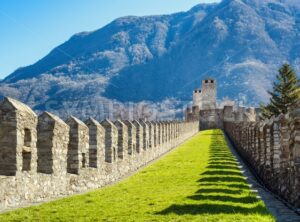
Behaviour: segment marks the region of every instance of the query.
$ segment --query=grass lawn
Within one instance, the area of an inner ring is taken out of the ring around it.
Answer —
[[[224,139],[223,133],[219,130],[208,130],[200,133],[160,160],[145,168],[136,174],[115,185],[93,191],[83,195],[79,195],[28,208],[17,210],[0,215],[0,221],[122,221],[201,221],[205,222],[214,221],[262,222],[267,221],[276,221],[266,209],[262,201],[258,200],[254,194],[250,191],[249,186],[239,169],[235,160],[231,154]]]

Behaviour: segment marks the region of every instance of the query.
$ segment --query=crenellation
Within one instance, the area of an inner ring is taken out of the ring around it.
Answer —
[[[136,129],[136,152],[138,153],[142,153],[144,142],[143,143],[143,138],[144,132],[143,127],[140,123],[139,121],[135,120],[132,122]]]
[[[128,146],[127,144],[128,150],[128,155],[129,155],[133,156],[136,152],[136,145],[137,133],[136,128],[132,122],[128,120],[125,120],[124,123],[127,127],[128,131]]]
[[[166,129],[165,122],[161,122],[162,137],[162,144],[165,144],[166,142]]]
[[[170,125],[168,121],[166,121],[165,124],[165,140],[168,147],[170,140]]]
[[[259,146],[260,148],[259,132],[259,124],[261,123],[257,122],[254,127],[255,139],[255,148],[256,146],[255,154],[255,158],[254,156],[255,162],[255,166],[256,168],[259,164],[260,158]]]
[[[44,112],[38,117],[37,136],[37,153],[38,157],[37,166],[37,172],[48,174],[66,174],[67,168],[67,163],[65,157],[67,156],[69,140],[69,133],[70,127],[63,121],[58,117],[48,112]]]
[[[270,183],[274,184],[274,187],[273,189],[276,193],[279,189],[279,185],[280,175],[280,160],[282,153],[280,143],[280,124],[278,116],[277,118],[274,118],[274,120],[271,126],[271,174]]]
[[[153,127],[153,147],[156,148],[157,148],[157,147],[159,144],[159,134],[158,129],[159,127],[157,122],[151,122],[151,123]]]
[[[0,175],[13,176],[18,172],[26,172],[28,173],[35,172],[37,168],[37,150],[36,146],[37,138],[37,131],[36,129],[38,120],[37,119],[37,115],[27,106],[11,98],[6,97],[0,104],[0,148],[1,146],[0,155]]]
[[[300,207],[300,165],[299,161],[300,155],[300,103],[299,101],[295,107],[291,107],[289,113],[284,115],[282,114],[277,117],[273,117],[267,120],[261,120],[249,123],[247,120],[242,121],[225,121],[224,125],[226,133],[230,138],[239,152],[251,165],[268,188],[279,195],[295,207]],[[251,109],[250,113],[254,111]]]
[[[99,122],[92,118],[89,118],[89,119],[85,121],[85,123],[89,129],[89,167],[96,168],[98,168],[104,163],[105,159],[105,129],[101,126]]]
[[[39,117],[25,104],[10,98],[5,98],[0,104],[0,206],[1,210],[56,198],[102,187],[119,179],[145,165],[159,156],[173,148],[198,132],[200,123],[188,122],[153,122],[125,121],[119,120],[113,123],[109,120],[105,120],[100,123],[94,119],[90,118],[84,122],[72,116],[65,122],[58,117],[48,112],[42,113]],[[175,127],[177,123],[177,136],[175,141]]]
[[[172,120],[170,124],[171,128],[171,144],[173,147],[174,140],[175,142],[174,133],[174,123]]]
[[[105,161],[108,163],[115,163],[113,162],[117,161],[118,151],[118,131],[117,127],[109,120],[107,119],[103,121],[102,120],[101,124],[105,131],[105,140],[104,138],[105,144]]]
[[[118,120],[114,122],[114,123],[118,130],[118,150],[117,148],[118,157],[119,159],[123,159],[127,157],[128,151],[128,127],[120,120]]]
[[[169,125],[168,121],[166,121],[164,122],[165,128],[165,141],[167,147],[169,143]]]
[[[143,145],[142,147],[144,150],[145,151],[149,149],[149,126],[145,121],[141,120],[139,121],[141,125],[143,128]]]
[[[80,120],[75,117],[71,116],[67,121],[67,125],[68,124],[70,128],[69,135],[69,143],[67,155],[67,172],[69,173],[76,174],[80,174],[80,171],[85,168],[89,166],[89,131],[87,126]]]
[[[155,137],[154,132],[154,128],[155,126],[151,123],[153,122],[148,121],[144,122],[148,125],[149,133],[149,147],[150,149],[155,147],[155,143],[154,139]]]
[[[159,144],[158,151],[157,151],[160,155],[161,151],[161,150],[163,146],[163,127],[161,122],[157,122],[158,130],[158,146]]]

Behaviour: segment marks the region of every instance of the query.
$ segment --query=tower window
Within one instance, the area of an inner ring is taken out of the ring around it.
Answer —
[[[208,80],[205,80],[205,83],[208,83]]]
[[[214,83],[214,80],[211,80],[211,83]]]
[[[26,128],[24,131],[24,146],[30,147],[31,145],[31,134],[30,130]]]
[[[82,168],[85,168],[86,166],[86,157],[85,153],[82,153]]]
[[[23,151],[22,154],[23,163],[22,166],[22,171],[30,171],[31,167],[31,152]]]

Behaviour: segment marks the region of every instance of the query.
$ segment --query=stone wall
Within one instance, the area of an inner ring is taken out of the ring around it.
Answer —
[[[218,129],[223,129],[223,115],[224,110],[222,109],[211,109],[209,110],[200,110],[200,129],[202,130],[213,129],[220,128]]]
[[[300,101],[296,106],[291,108],[288,114],[272,118],[268,120],[255,122],[250,122],[226,121],[224,124],[225,130],[239,152],[249,163],[257,173],[267,187],[272,191],[280,196],[294,206],[300,208]]]
[[[10,98],[5,98],[0,104],[0,210],[52,199],[101,187],[115,181],[145,165],[178,145],[198,132],[199,122],[144,122],[140,120],[128,121],[119,120],[113,123],[109,120],[105,120],[100,123],[91,118],[84,122],[74,117],[70,117],[66,123],[58,117],[48,112],[43,113],[38,117],[28,106]]]
[[[245,109],[245,107],[234,107],[230,105],[227,105],[222,108],[204,109],[199,109],[199,107],[192,107],[192,109],[187,108],[186,113],[186,121],[200,121],[200,126],[201,130],[214,129],[224,129],[223,123],[226,122],[238,121],[239,122],[251,122],[256,121],[257,117],[255,108],[251,108]]]

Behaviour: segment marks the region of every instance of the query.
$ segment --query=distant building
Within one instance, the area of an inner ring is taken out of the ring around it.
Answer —
[[[209,109],[215,109],[216,107],[216,97],[217,93],[216,84],[216,80],[215,80],[211,78],[203,80],[202,81],[202,89],[200,89],[194,90],[193,95],[193,107],[199,107],[200,110]]]
[[[234,103],[231,105],[226,105],[222,107],[217,107],[217,84],[216,80],[212,78],[202,80],[202,88],[193,90],[193,98],[192,107],[188,107],[186,111],[186,121],[200,121],[200,130],[204,129],[223,128],[224,121],[247,121],[251,122],[256,120],[256,113],[254,108],[250,108],[246,109],[243,107],[235,107]]]

